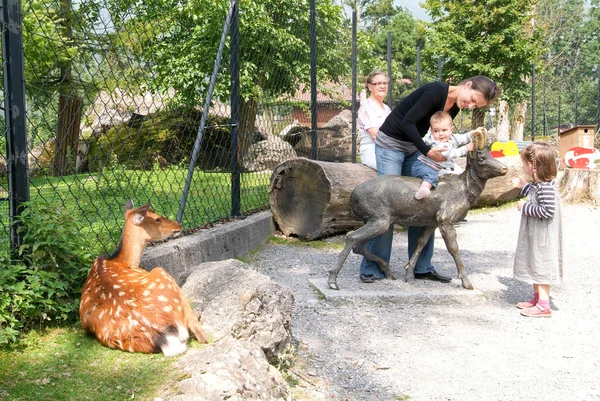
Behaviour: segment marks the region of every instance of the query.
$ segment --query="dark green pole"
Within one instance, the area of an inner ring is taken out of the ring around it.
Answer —
[[[28,157],[26,131],[26,106],[22,28],[22,9],[20,0],[3,0],[4,8],[2,12],[2,37],[3,65],[5,100],[4,105],[5,111],[7,169],[11,248],[16,251],[22,243],[23,233],[18,232],[18,224],[14,219],[23,211],[22,203],[30,200],[28,173]]]

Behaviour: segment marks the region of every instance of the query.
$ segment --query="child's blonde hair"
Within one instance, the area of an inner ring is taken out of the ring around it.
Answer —
[[[521,155],[523,162],[531,163],[533,178],[538,181],[545,182],[549,182],[557,176],[557,170],[556,153],[550,145],[544,142],[535,142],[528,145],[522,150]]]
[[[443,111],[437,111],[431,116],[430,121],[430,125],[439,124],[443,122],[448,121],[452,124],[452,119],[451,115],[447,112]]]

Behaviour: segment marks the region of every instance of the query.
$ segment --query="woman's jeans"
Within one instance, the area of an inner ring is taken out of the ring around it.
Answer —
[[[377,145],[375,149],[378,175],[387,175],[385,174],[411,176],[412,166],[421,153],[417,151],[410,153],[394,150],[386,149]],[[391,224],[387,232],[378,237],[374,238],[368,242],[367,249],[371,252],[380,257],[389,263],[391,254],[393,235],[393,224]],[[432,235],[420,254],[413,273],[426,273],[434,269],[430,262],[433,255],[434,243],[434,235]],[[360,267],[360,274],[372,274],[381,278],[385,277],[378,264],[363,257]],[[421,229],[421,227],[408,227],[408,256],[411,257],[415,250]]]

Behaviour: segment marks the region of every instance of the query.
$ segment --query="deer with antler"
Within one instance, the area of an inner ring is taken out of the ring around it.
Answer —
[[[130,199],[125,205],[125,223],[120,244],[113,254],[105,258],[100,257],[96,259],[88,275],[82,291],[79,314],[83,329],[92,334],[105,346],[131,352],[152,353],[162,352],[166,357],[183,353],[186,349],[190,331],[199,342],[207,342],[206,335],[180,287],[164,269],[157,267],[149,272],[139,267],[143,251],[150,242],[165,239],[181,232],[181,226],[178,222],[170,220],[151,211],[150,202],[136,209]]]
[[[386,277],[392,279],[396,278],[387,262],[367,250],[366,246],[369,240],[385,233],[392,224],[423,227],[420,233],[415,251],[405,267],[405,280],[412,276],[416,262],[424,246],[438,227],[447,247],[455,262],[463,287],[469,289],[473,288],[460,257],[455,228],[455,223],[466,215],[470,207],[478,201],[488,179],[507,174],[507,166],[492,157],[486,145],[487,133],[483,129],[474,133],[474,150],[467,155],[467,165],[465,171],[458,175],[443,175],[437,188],[430,196],[418,201],[414,196],[421,183],[421,179],[413,177],[390,175],[379,175],[360,184],[352,191],[350,198],[350,213],[356,220],[365,222],[364,226],[347,235],[345,247],[340,255],[336,266],[329,271],[328,286],[333,289],[338,289],[337,277],[350,251],[362,255],[378,264]]]

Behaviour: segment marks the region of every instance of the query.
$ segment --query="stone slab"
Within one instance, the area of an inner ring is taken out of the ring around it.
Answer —
[[[484,293],[478,290],[469,290],[462,288],[460,280],[454,278],[451,283],[445,284],[428,281],[412,281],[407,283],[402,280],[384,280],[369,284],[360,283],[357,278],[338,278],[339,290],[330,289],[327,283],[327,278],[308,279],[310,285],[327,301],[337,303],[354,302],[358,301],[367,303],[422,304],[470,304],[486,302],[486,297]]]

